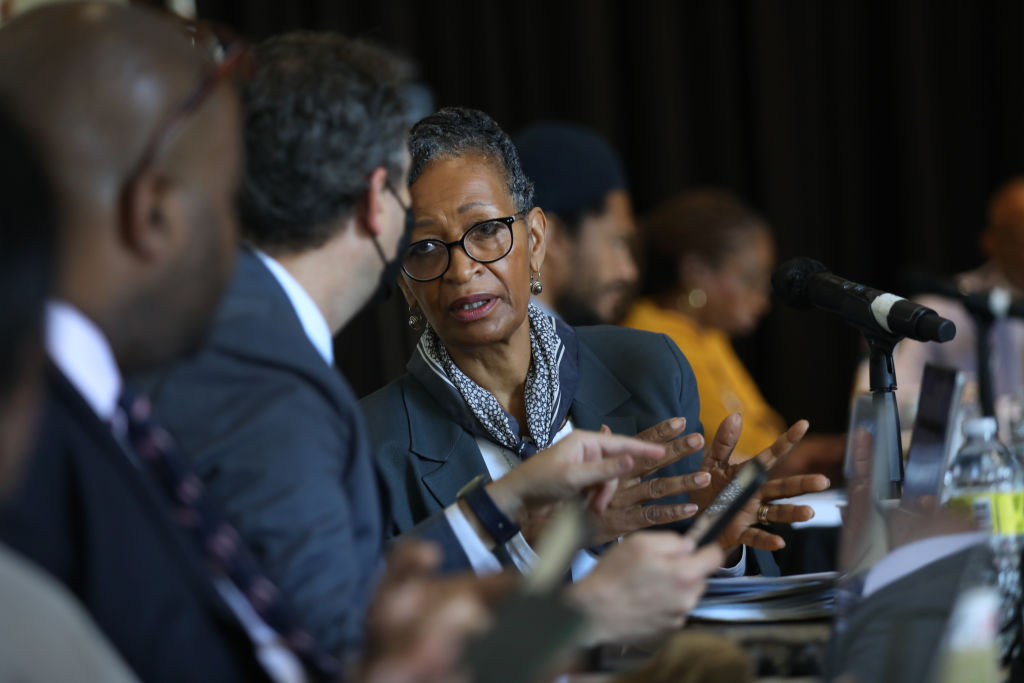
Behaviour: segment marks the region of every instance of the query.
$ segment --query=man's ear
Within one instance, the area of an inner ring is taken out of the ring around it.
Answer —
[[[359,214],[359,224],[372,236],[379,237],[382,233],[385,218],[384,193],[386,192],[387,172],[383,167],[376,167],[369,176],[369,186],[364,195]]]
[[[526,223],[529,237],[528,243],[530,268],[535,272],[540,272],[546,253],[546,247],[547,219],[541,207],[535,207],[523,218]]]
[[[137,258],[149,262],[159,259],[180,237],[175,234],[176,223],[175,218],[182,209],[173,205],[174,196],[170,182],[153,167],[144,169],[121,190],[118,235],[121,246]]]

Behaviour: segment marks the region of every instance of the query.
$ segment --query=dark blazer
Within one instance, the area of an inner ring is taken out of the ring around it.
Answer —
[[[275,278],[251,250],[241,250],[234,277],[204,348],[196,355],[177,364],[161,377],[152,391],[157,414],[189,454],[211,493],[288,597],[302,621],[328,649],[343,653],[359,647],[363,618],[382,565],[387,513],[355,395],[341,376],[327,365],[311,344],[287,296]],[[468,562],[442,515],[424,535],[441,543],[452,565],[468,567]]]
[[[0,513],[0,538],[51,573],[81,601],[88,612],[140,678],[146,681],[244,681],[267,680],[254,656],[251,641],[218,595],[194,547],[169,518],[161,497],[130,461],[108,429],[65,378],[50,367],[39,441],[19,489]]]
[[[474,477],[487,471],[474,436],[451,419],[417,379],[407,374],[360,402],[366,416],[372,448],[389,489],[395,533],[402,532],[455,501],[458,490]],[[579,343],[579,381],[570,412],[575,428],[597,431],[605,423],[616,433],[633,435],[669,417],[681,416],[687,418],[687,433],[701,430],[698,396],[694,374],[680,350],[667,336],[608,326],[577,328]],[[696,471],[702,457],[697,454],[664,469],[664,474],[681,474]]]

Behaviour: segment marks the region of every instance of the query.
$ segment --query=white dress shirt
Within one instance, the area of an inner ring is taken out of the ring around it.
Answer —
[[[88,318],[73,306],[61,301],[53,301],[48,304],[46,314],[46,348],[51,359],[102,421],[117,425],[120,412],[117,403],[123,387],[123,381],[112,350],[101,330]],[[304,668],[292,651],[285,646],[280,636],[264,622],[230,580],[225,577],[211,577],[221,596],[237,617],[256,647],[257,658],[273,681],[280,683],[300,683],[306,680]],[[133,464],[137,466],[134,456],[126,450],[126,454]],[[120,441],[125,435],[114,433]]]
[[[298,318],[307,337],[318,353],[330,367],[334,365],[333,343],[331,331],[325,317],[311,297],[297,280],[277,261],[260,250],[254,250],[256,255],[272,274],[284,291]]]

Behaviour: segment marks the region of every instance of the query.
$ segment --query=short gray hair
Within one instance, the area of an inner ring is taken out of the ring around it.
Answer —
[[[534,186],[521,167],[518,151],[508,134],[487,114],[473,109],[452,107],[443,109],[423,119],[414,125],[410,133],[409,145],[412,162],[409,177],[410,185],[415,182],[426,166],[434,160],[451,158],[477,153],[498,164],[506,179],[507,188],[518,212],[524,213],[534,208]]]

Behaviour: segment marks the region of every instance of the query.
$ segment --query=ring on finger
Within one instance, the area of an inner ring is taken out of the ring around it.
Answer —
[[[769,523],[768,515],[770,507],[768,504],[761,504],[758,509],[757,515],[758,523],[765,524]]]

